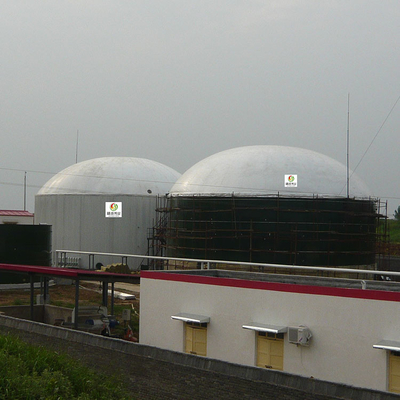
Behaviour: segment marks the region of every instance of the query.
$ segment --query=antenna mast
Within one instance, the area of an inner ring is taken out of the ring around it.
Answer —
[[[78,160],[78,151],[79,135],[79,130],[77,130],[76,145],[76,159],[75,161],[77,164]]]
[[[24,211],[26,211],[26,205],[27,189],[26,185],[27,181],[27,173],[25,170],[24,177]]]

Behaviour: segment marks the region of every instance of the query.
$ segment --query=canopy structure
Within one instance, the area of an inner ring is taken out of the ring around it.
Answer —
[[[400,343],[399,341],[383,340],[378,343],[373,345],[373,348],[377,349],[388,350],[398,352],[400,352]]]
[[[283,333],[287,332],[287,326],[278,326],[269,324],[257,323],[252,322],[250,323],[242,326],[243,329],[247,329],[252,330],[258,332],[275,333],[273,334]]]
[[[81,280],[90,281],[98,281],[102,282],[102,305],[107,307],[108,297],[108,288],[111,283],[111,314],[113,314],[114,304],[114,284],[117,282],[136,284],[140,283],[140,275],[131,275],[103,272],[76,269],[34,266],[28,265],[6,264],[0,263],[0,271],[4,271],[28,275],[30,279],[30,310],[31,320],[33,320],[34,312],[34,281],[35,277],[40,277],[44,278],[44,287],[45,285],[44,295],[46,296],[47,293],[48,279],[52,277],[59,277],[71,279],[75,281],[75,323],[74,328],[77,329],[78,325],[79,299],[79,284]]]
[[[201,323],[209,323],[210,321],[210,317],[201,315],[194,314],[180,313],[179,314],[173,315],[172,314],[171,319],[178,320],[185,322],[190,322],[203,324]]]

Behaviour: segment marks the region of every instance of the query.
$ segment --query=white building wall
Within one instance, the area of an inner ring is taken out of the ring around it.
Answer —
[[[37,195],[35,199],[35,217],[36,223],[45,223],[53,226],[52,230],[53,240],[52,246],[53,250],[69,250],[137,254],[147,254],[147,239],[148,229],[153,227],[156,216],[156,196],[120,195],[92,195],[70,194],[57,194],[55,195]],[[122,202],[122,218],[105,218],[105,202]],[[115,258],[96,256],[95,263],[101,262],[105,265],[115,262],[121,262],[121,258]],[[131,268],[139,268],[140,260],[130,259],[128,263]],[[88,267],[88,257],[81,255],[81,266]]]
[[[140,343],[176,351],[184,351],[184,323],[171,319],[171,316],[180,313],[198,314],[210,317],[207,333],[207,357],[224,360],[230,362],[254,366],[256,357],[256,332],[241,328],[243,324],[254,322],[276,325],[293,326],[305,325],[311,329],[313,336],[310,347],[297,346],[288,342],[287,333],[284,340],[284,371],[314,378],[380,390],[387,390],[387,355],[385,351],[373,349],[373,345],[383,340],[391,340],[400,341],[400,302],[390,301],[278,291],[184,282],[169,280],[149,279],[153,272],[144,272],[141,279]],[[216,278],[221,283],[223,278]]]
[[[7,215],[5,216],[0,216],[0,224],[15,224],[32,225],[34,222],[34,217],[28,216],[21,216]]]

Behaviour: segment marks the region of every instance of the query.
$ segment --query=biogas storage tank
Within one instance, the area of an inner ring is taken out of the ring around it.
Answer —
[[[146,254],[148,230],[153,227],[157,205],[160,197],[165,197],[180,175],[175,170],[157,162],[141,158],[127,157],[107,157],[89,160],[72,165],[57,174],[45,184],[35,197],[35,222],[53,225],[53,249],[132,254]],[[96,256],[95,262],[105,265],[115,262],[121,262],[121,258],[111,258]],[[78,267],[88,267],[88,257],[79,256]],[[130,261],[129,267],[135,270],[139,267],[141,260]]]
[[[349,199],[346,195],[346,168],[334,159],[306,149],[278,146],[247,146],[220,152],[199,162],[183,174],[171,189],[168,204],[169,223],[165,235],[168,256],[299,265],[339,266],[374,265],[377,215],[376,200],[371,199],[366,185],[356,176],[352,174]]]

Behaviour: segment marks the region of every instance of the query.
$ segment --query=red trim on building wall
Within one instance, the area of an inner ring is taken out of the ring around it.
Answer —
[[[141,278],[148,279],[164,280],[191,283],[231,287],[253,289],[306,294],[330,296],[365,299],[375,300],[400,302],[400,292],[382,291],[378,290],[328,287],[324,286],[318,286],[280,283],[248,280],[229,278],[214,277],[197,275],[181,274],[147,271],[141,271]]]
[[[120,281],[135,280],[139,276],[116,273],[112,273],[94,270],[75,269],[69,268],[61,268],[42,266],[21,265],[17,264],[10,264],[0,263],[0,271],[4,271],[20,273],[26,273],[37,274],[45,276],[61,276],[69,278],[79,278],[81,279],[86,277],[95,278],[99,278],[99,280],[107,278],[115,278],[114,281]]]

